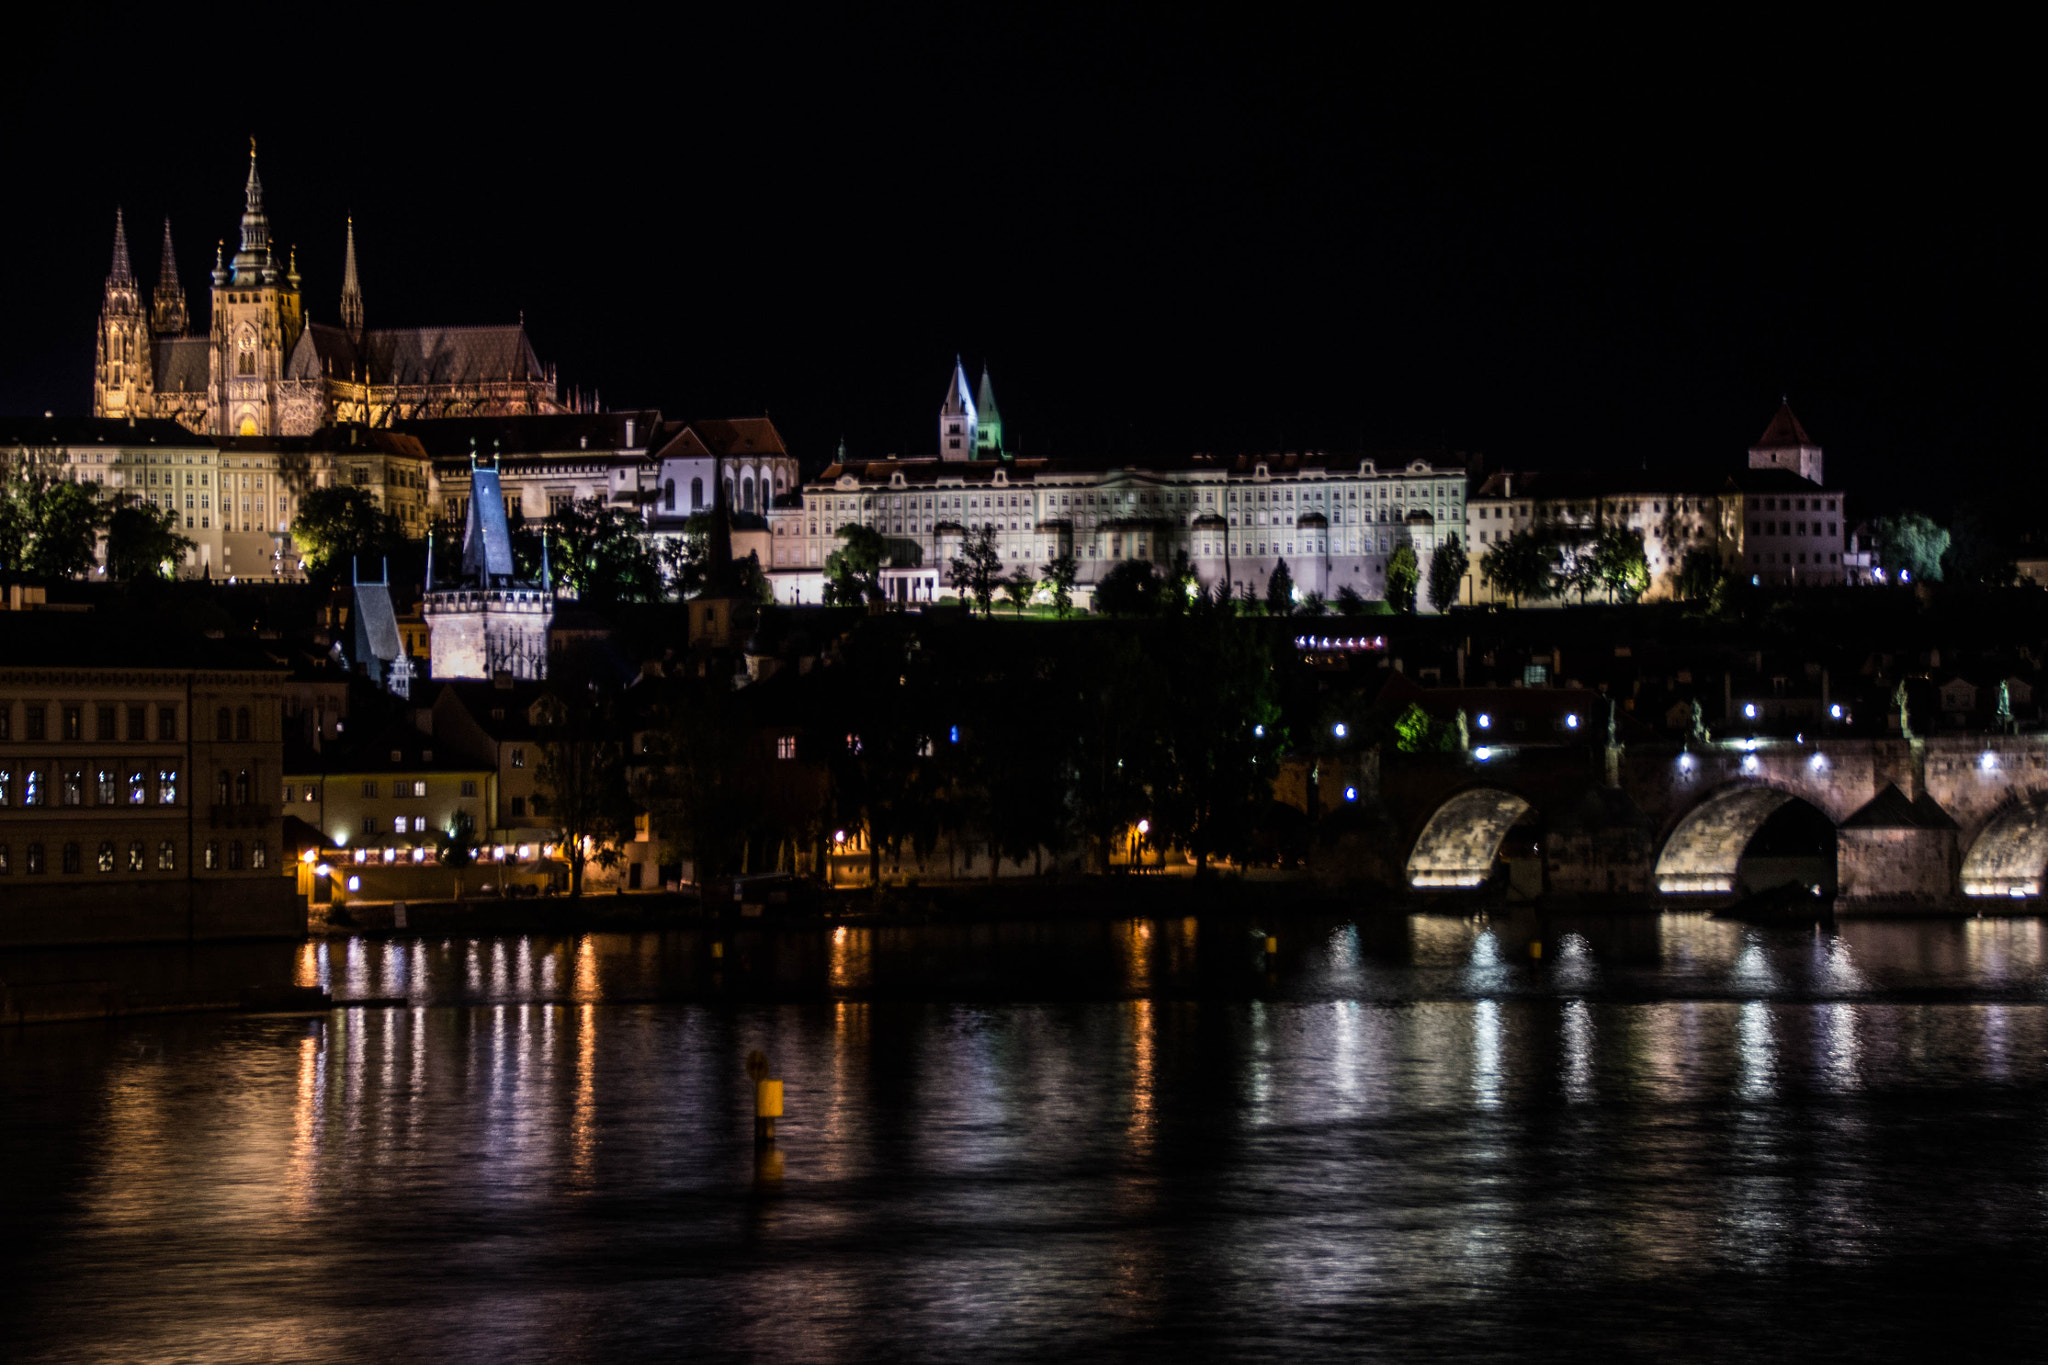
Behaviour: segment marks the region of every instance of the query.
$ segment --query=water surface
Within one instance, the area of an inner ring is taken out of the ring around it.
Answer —
[[[463,940],[336,940],[282,953],[278,970],[370,1004],[303,1017],[182,1016],[0,1033],[0,1347],[21,1360],[1057,1359],[2014,1359],[2039,1357],[2048,1245],[2048,972],[2038,920],[1848,923],[1840,934],[1759,932],[1707,919],[1290,921],[1170,920],[732,934],[691,934]],[[789,1095],[775,1158],[756,1154],[743,1057],[767,1051]]]

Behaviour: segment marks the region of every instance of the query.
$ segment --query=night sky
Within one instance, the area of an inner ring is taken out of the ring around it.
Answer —
[[[183,278],[198,318],[214,240],[236,231],[248,134],[257,135],[275,239],[297,245],[311,317],[336,320],[344,215],[354,213],[370,325],[527,321],[540,356],[610,406],[655,405],[676,416],[772,413],[809,469],[844,435],[854,454],[927,453],[952,356],[991,365],[1006,424],[1026,455],[1369,446],[1483,451],[1494,467],[1734,468],[1786,393],[1862,506],[1943,506],[1959,487],[2009,480],[2039,445],[2038,123],[2016,37],[1991,32],[1499,28],[1479,15],[1396,29],[1211,7],[813,14],[751,6],[741,18],[639,27],[566,12],[480,11],[473,29],[363,13],[330,30],[262,24],[143,31],[95,9],[23,56],[4,108],[0,411],[86,411],[92,336],[118,203],[145,286],[154,282],[162,215],[172,215]]]

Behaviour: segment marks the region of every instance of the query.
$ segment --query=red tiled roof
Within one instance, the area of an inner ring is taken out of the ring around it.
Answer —
[[[1780,407],[1753,449],[1762,450],[1812,448],[1816,445],[1790,408],[1786,401]]]

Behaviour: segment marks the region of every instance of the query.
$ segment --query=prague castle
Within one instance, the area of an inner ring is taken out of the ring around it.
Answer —
[[[217,248],[211,279],[211,310],[204,335],[194,334],[166,219],[159,277],[146,303],[132,266],[120,212],[96,344],[93,413],[103,418],[171,418],[197,434],[230,437],[305,435],[336,422],[378,426],[431,418],[522,416],[565,412],[554,371],[539,362],[522,325],[369,329],[357,272],[352,222],[346,225],[346,259],[336,326],[308,320],[294,253],[274,249],[252,142],[238,249],[230,258]]]

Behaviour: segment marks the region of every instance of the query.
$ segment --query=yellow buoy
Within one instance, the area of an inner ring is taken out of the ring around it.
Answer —
[[[724,944],[720,941],[714,941],[711,946],[711,954],[714,959],[722,959],[724,952]]]
[[[783,1082],[779,1080],[764,1079],[756,1082],[755,1091],[755,1117],[770,1119],[782,1117],[783,1111]]]
[[[1267,936],[1264,940],[1264,951],[1269,954],[1277,953],[1278,945],[1277,937],[1271,936]]]
[[[1536,940],[1529,943],[1529,954],[1532,959],[1540,959],[1543,954],[1543,946],[1540,940]]]

